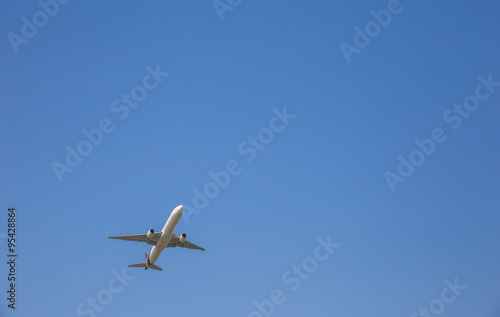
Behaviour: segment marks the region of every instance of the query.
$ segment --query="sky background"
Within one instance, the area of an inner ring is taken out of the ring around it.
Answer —
[[[386,9],[389,1],[273,1],[244,1],[220,18],[211,1],[106,1],[69,1],[15,53],[7,34],[22,35],[23,16],[30,20],[41,8],[37,1],[0,3],[2,105],[0,112],[2,159],[0,170],[1,209],[0,234],[7,232],[7,207],[17,207],[17,310],[7,309],[7,244],[4,234],[0,242],[0,316],[94,316],[76,313],[78,306],[107,289],[115,271],[135,277],[95,316],[256,316],[253,301],[269,300],[272,289],[282,290],[286,300],[275,308],[271,316],[409,316],[439,297],[447,279],[469,287],[446,307],[441,316],[500,316],[500,209],[499,182],[500,88],[496,89],[456,130],[443,120],[444,112],[474,93],[481,75],[500,82],[500,1],[401,1],[401,11],[348,63],[339,46],[343,42],[354,45],[355,29],[375,20],[369,12]],[[223,170],[231,159],[239,162],[241,170],[198,214],[180,222],[174,233],[187,232],[188,240],[205,248],[206,252],[167,248],[156,263],[163,272],[126,268],[128,264],[142,262],[150,245],[106,239],[112,235],[138,234],[161,229],[175,205],[193,206],[194,188],[201,189],[212,180],[208,173]],[[383,174],[387,171],[397,173],[400,155],[406,158],[417,148],[413,140],[429,138],[435,128],[441,128],[448,138],[392,192]],[[95,129],[105,117],[116,127],[60,182],[51,165],[56,161],[64,165],[68,146],[74,149],[85,137],[81,131]],[[157,64],[161,71],[170,73],[124,120],[110,108],[113,100],[131,92]],[[314,254],[319,239],[329,237],[341,246],[293,291],[282,275]],[[269,126],[270,120],[285,107],[294,117],[250,163],[237,149],[240,144]]]

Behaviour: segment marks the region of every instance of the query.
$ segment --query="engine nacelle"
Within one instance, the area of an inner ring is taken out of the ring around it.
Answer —
[[[150,239],[152,239],[154,235],[155,232],[154,229],[150,229],[147,234],[147,238]]]
[[[180,243],[184,243],[186,241],[186,237],[187,237],[186,233],[182,233],[180,237],[179,236],[179,241]]]

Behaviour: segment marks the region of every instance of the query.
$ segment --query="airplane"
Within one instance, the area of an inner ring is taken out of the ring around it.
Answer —
[[[206,250],[186,240],[187,235],[183,232],[180,237],[172,233],[183,215],[183,206],[179,204],[172,212],[160,233],[153,230],[155,229],[150,229],[147,234],[142,234],[119,236],[110,236],[109,239],[117,239],[129,241],[144,242],[153,246],[149,254],[145,253],[146,262],[128,265],[131,267],[144,267],[146,271],[149,268],[160,271],[163,269],[154,264],[157,260],[163,250],[167,247],[179,247],[204,251]]]

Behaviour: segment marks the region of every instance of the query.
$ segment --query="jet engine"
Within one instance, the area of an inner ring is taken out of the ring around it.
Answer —
[[[155,232],[154,229],[150,229],[147,234],[147,238],[149,239],[153,239],[151,238],[153,237]]]
[[[184,243],[186,241],[186,237],[187,237],[186,233],[182,233],[180,237],[179,236],[179,241],[180,243]]]

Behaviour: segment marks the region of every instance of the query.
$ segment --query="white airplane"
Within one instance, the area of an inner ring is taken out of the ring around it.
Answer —
[[[163,269],[154,264],[157,260],[163,250],[167,247],[179,247],[204,251],[206,250],[186,240],[187,235],[183,232],[180,237],[172,233],[183,215],[183,206],[181,205],[175,208],[172,212],[164,226],[161,232],[156,232],[151,228],[147,234],[128,235],[122,236],[112,236],[107,238],[114,239],[119,239],[128,241],[145,242],[153,246],[149,255],[146,252],[146,262],[128,265],[131,267],[143,267],[146,269],[151,268],[160,271]]]

